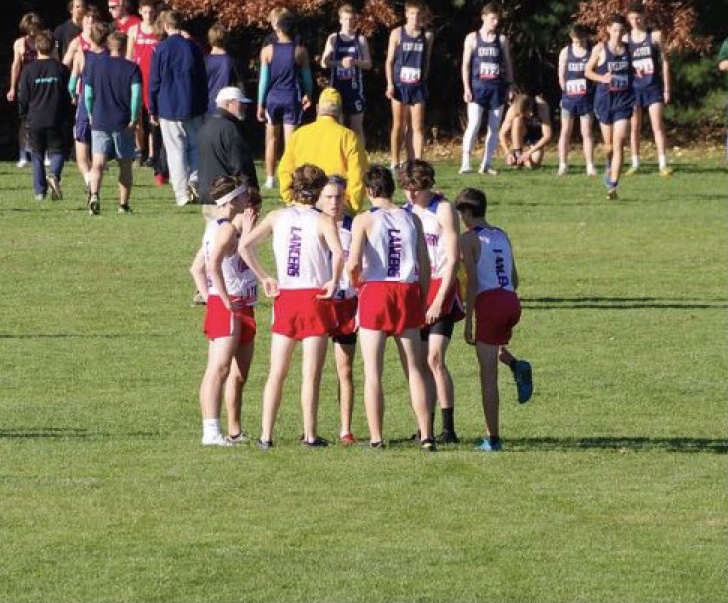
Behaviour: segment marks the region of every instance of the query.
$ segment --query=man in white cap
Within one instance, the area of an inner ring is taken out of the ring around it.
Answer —
[[[245,140],[241,125],[245,117],[246,107],[251,102],[239,87],[229,86],[221,89],[216,98],[216,110],[205,121],[199,132],[198,144],[199,154],[199,179],[200,201],[202,205],[202,213],[206,220],[210,220],[214,213],[215,204],[209,193],[210,184],[221,176],[246,176],[249,187],[257,190],[259,187],[251,150]]]
[[[336,89],[330,87],[322,90],[317,106],[317,118],[315,122],[301,127],[294,131],[288,141],[278,169],[281,197],[286,203],[290,203],[292,199],[290,187],[294,170],[305,163],[310,163],[320,168],[329,176],[337,175],[346,179],[345,209],[346,213],[353,215],[362,209],[365,192],[362,177],[369,166],[368,157],[360,139],[354,131],[342,125],[343,111],[342,97]]]

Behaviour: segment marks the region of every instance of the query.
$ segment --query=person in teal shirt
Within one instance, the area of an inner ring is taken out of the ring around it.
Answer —
[[[728,73],[728,37],[723,42],[719,51],[718,56],[718,67],[719,71],[723,72]],[[728,163],[728,135],[727,133],[726,142],[726,160]]]

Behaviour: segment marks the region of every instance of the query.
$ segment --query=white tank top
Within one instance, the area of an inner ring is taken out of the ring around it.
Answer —
[[[345,215],[342,223],[338,229],[339,236],[345,261],[348,259],[352,236],[351,230],[353,219],[349,216]],[[345,299],[349,299],[356,296],[357,292],[352,286],[346,271],[342,272],[335,298],[340,300]]]
[[[281,210],[276,221],[273,232],[273,248],[279,285],[280,289],[317,289],[332,278],[330,252],[326,245],[321,242],[318,232],[318,221],[321,213],[315,208],[294,205]]]
[[[244,261],[236,249],[234,253],[224,258],[222,262],[222,271],[227,293],[231,296],[241,296],[245,298],[247,306],[254,306],[257,302],[257,281],[253,272]],[[209,294],[219,295],[219,291],[214,286],[212,282],[212,266],[211,257],[216,234],[222,224],[230,222],[226,219],[219,219],[209,221],[203,236],[203,245],[206,276]]]
[[[417,231],[410,213],[401,207],[388,210],[377,208],[371,210],[371,224],[363,254],[362,281],[384,281],[391,282],[412,283],[417,280]]]
[[[488,228],[480,226],[474,229],[480,241],[480,254],[477,266],[477,294],[487,290],[500,289],[515,291],[512,280],[513,262],[513,256],[509,241],[505,233],[499,228]]]
[[[425,209],[412,203],[407,203],[403,208],[416,214],[421,220],[431,266],[431,278],[442,278],[445,262],[445,256],[442,235],[442,228],[436,215],[439,204],[443,199],[442,195],[436,194],[431,199]]]

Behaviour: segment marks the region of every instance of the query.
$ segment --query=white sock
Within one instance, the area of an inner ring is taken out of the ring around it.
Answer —
[[[203,438],[209,439],[214,437],[220,434],[220,423],[219,419],[203,419],[202,423],[203,425]]]
[[[640,161],[639,156],[635,155],[633,155],[632,158],[632,168],[634,168],[636,169],[640,167]]]
[[[90,176],[90,172],[86,172],[83,176],[85,183],[87,186],[90,185],[90,181],[91,177]]]
[[[563,162],[562,161],[559,165],[559,169],[564,169],[564,170],[568,168],[567,163]]]
[[[663,154],[659,154],[658,157],[659,169],[664,169],[667,167],[667,163],[666,156]]]

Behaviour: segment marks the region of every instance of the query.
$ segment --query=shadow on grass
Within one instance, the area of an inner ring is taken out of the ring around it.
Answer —
[[[608,437],[574,438],[546,438],[537,438],[506,439],[507,449],[516,451],[537,450],[612,450],[622,452],[660,451],[671,452],[728,454],[728,439],[690,438]]]
[[[569,298],[547,297],[529,297],[520,299],[524,307],[535,310],[564,308],[579,309],[624,309],[628,310],[641,308],[668,309],[723,309],[728,308],[728,300],[703,300],[667,299],[648,297],[623,298],[619,297],[587,297]]]
[[[0,333],[0,340],[5,339],[112,339],[135,338],[142,336],[145,338],[157,338],[168,337],[168,334],[140,333],[126,332],[124,333],[113,333],[109,334],[95,333],[84,334],[80,333],[36,334],[20,334]]]
[[[41,427],[32,429],[0,429],[0,439],[25,439],[48,438],[85,438],[101,436],[106,436],[109,434],[100,433],[95,431],[91,433],[88,429],[71,427],[67,428]]]

